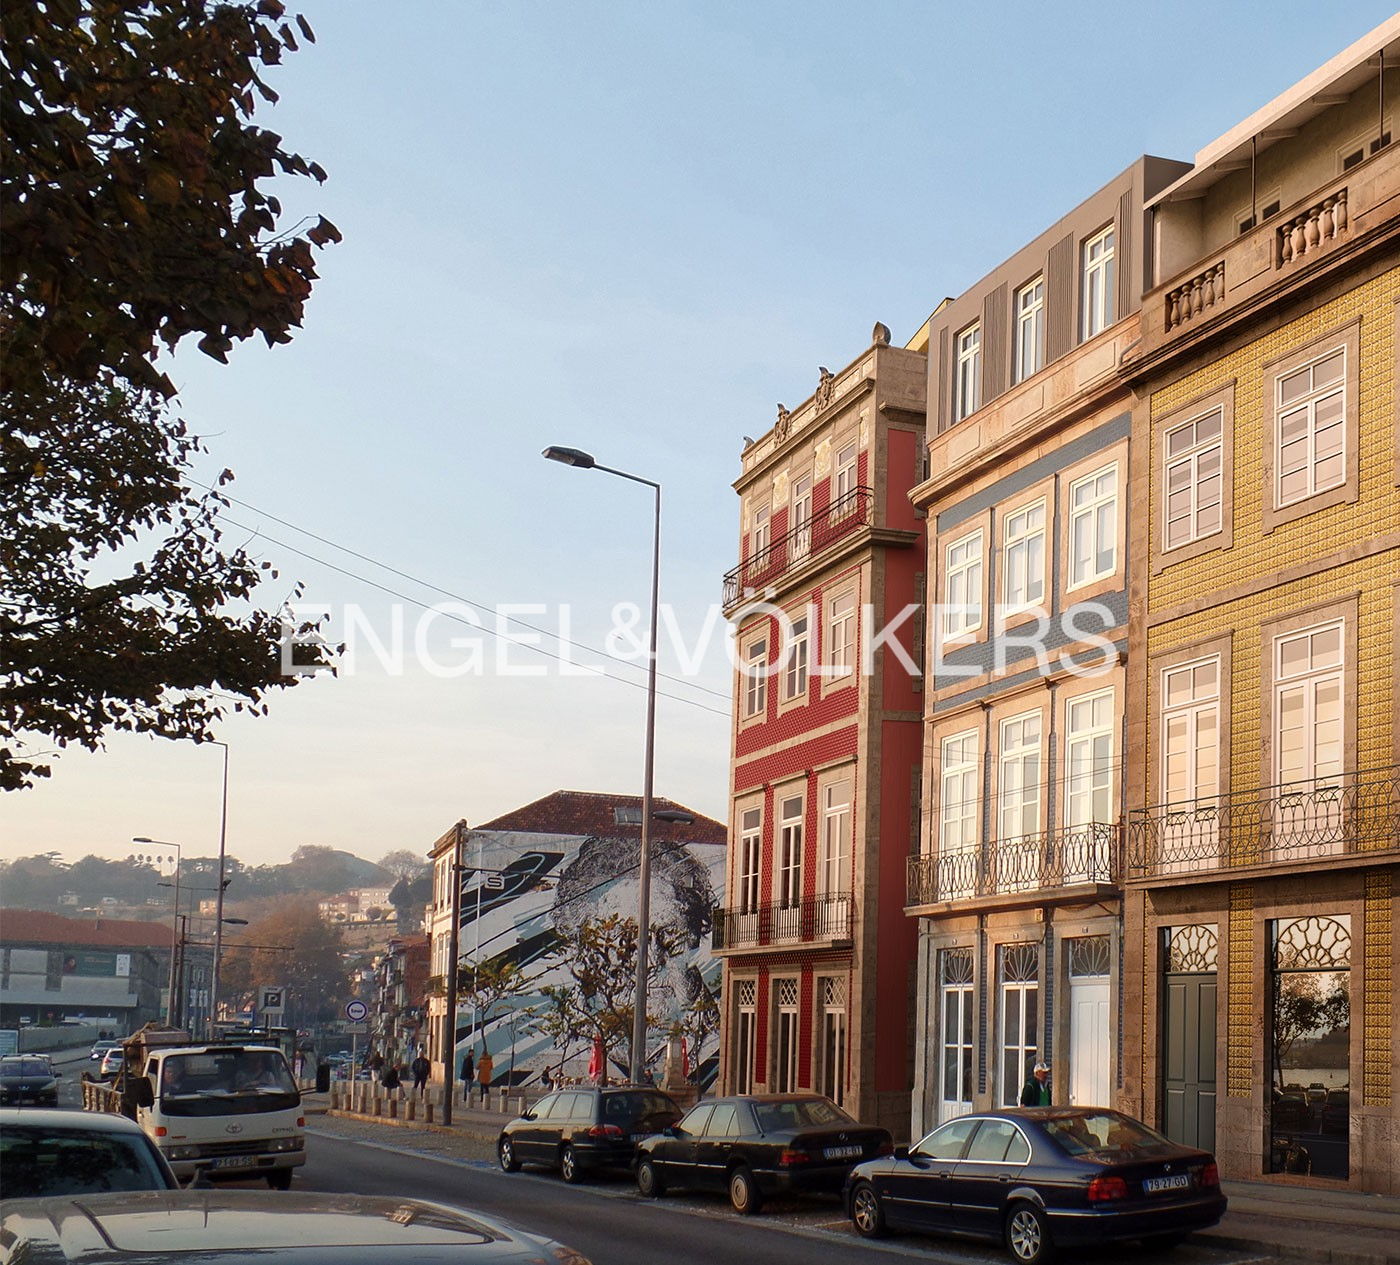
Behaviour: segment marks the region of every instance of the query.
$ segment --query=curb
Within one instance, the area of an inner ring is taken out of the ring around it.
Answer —
[[[446,1125],[415,1120],[413,1121],[328,1108],[319,1114],[366,1123],[425,1132],[468,1137],[493,1142],[499,1137],[499,1128],[488,1132],[482,1127],[472,1127],[467,1124]]]
[[[1350,1250],[1346,1248],[1311,1248],[1286,1241],[1255,1238],[1229,1232],[1212,1229],[1191,1234],[1189,1241],[1200,1246],[1265,1252],[1282,1262],[1315,1262],[1319,1265],[1394,1265],[1395,1257],[1389,1254]]]

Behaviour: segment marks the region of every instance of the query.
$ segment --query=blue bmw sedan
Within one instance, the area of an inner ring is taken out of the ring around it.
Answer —
[[[875,1238],[893,1229],[952,1234],[1003,1242],[1019,1265],[1045,1265],[1056,1249],[1138,1239],[1158,1248],[1176,1244],[1189,1233],[1218,1223],[1227,1205],[1211,1153],[1179,1145],[1126,1115],[1103,1108],[1042,1107],[967,1115],[942,1125],[905,1153],[856,1165],[845,1186],[846,1209],[859,1234]]]

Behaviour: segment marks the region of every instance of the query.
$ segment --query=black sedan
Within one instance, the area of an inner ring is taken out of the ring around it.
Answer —
[[[15,1105],[30,1103],[46,1106],[56,1106],[58,1096],[57,1073],[52,1067],[47,1057],[27,1055],[0,1058],[0,1104]]]
[[[1020,1265],[1042,1265],[1057,1247],[1085,1246],[1134,1239],[1158,1248],[1174,1245],[1191,1232],[1216,1224],[1227,1209],[1213,1155],[1174,1143],[1132,1118],[1107,1109],[1043,1107],[966,1116],[944,1124],[903,1155],[862,1164],[853,1170],[846,1185],[846,1208],[859,1233],[876,1238],[890,1228],[939,1232],[1002,1241]]]
[[[892,1137],[886,1129],[859,1124],[827,1098],[813,1095],[751,1095],[708,1100],[697,1105],[675,1125],[639,1143],[636,1170],[637,1187],[645,1197],[659,1197],[670,1185],[727,1191],[734,1209],[742,1214],[757,1213],[766,1195],[841,1190],[851,1167],[862,1160],[893,1154]]]

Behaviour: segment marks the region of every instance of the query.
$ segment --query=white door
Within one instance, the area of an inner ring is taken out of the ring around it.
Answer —
[[[1070,1076],[1069,1101],[1071,1105],[1106,1107],[1111,1106],[1109,1009],[1110,1003],[1110,988],[1108,976],[1074,978],[1070,979]]]

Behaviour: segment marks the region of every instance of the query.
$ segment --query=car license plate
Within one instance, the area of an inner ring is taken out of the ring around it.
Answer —
[[[1171,1190],[1188,1189],[1190,1185],[1189,1173],[1144,1179],[1143,1188],[1146,1193],[1154,1193]]]
[[[256,1165],[257,1159],[253,1156],[232,1156],[215,1158],[210,1163],[210,1167],[217,1168],[237,1168],[252,1167]]]
[[[862,1149],[859,1145],[826,1147],[823,1152],[824,1158],[835,1160],[861,1157]]]
[[[630,1141],[635,1143],[641,1141],[650,1135],[646,1133],[634,1133],[630,1135]]]

